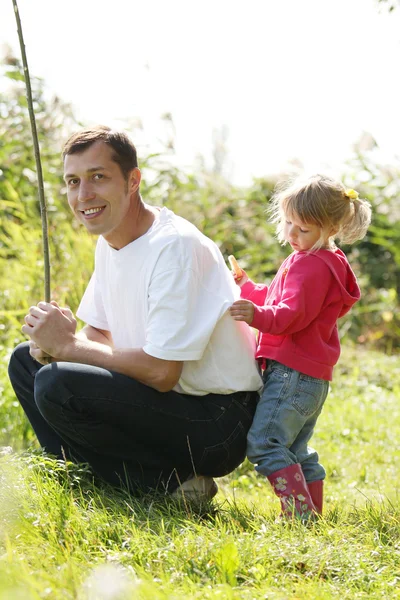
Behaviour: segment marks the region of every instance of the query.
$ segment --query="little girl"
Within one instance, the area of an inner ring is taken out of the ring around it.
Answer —
[[[308,444],[327,395],[332,373],[340,353],[337,320],[347,313],[360,296],[358,283],[344,253],[334,245],[334,239],[350,244],[364,237],[371,220],[371,211],[369,203],[358,198],[357,192],[326,176],[316,175],[304,180],[299,180],[274,194],[271,202],[272,222],[277,223],[277,238],[283,244],[289,243],[294,250],[283,263],[269,287],[253,283],[244,271],[234,277],[241,290],[241,300],[235,301],[230,310],[234,320],[244,321],[260,331],[256,356],[263,370],[264,387],[248,437],[248,458],[256,466],[256,470],[267,477],[281,502],[282,514],[287,517],[297,516],[305,520],[317,513],[322,513],[324,468],[318,461],[318,455]]]

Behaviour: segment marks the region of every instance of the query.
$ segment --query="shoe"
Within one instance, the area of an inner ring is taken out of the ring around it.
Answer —
[[[171,497],[178,499],[184,499],[190,501],[204,502],[212,499],[218,493],[218,487],[213,478],[205,476],[193,476],[181,484],[177,489],[172,492]]]
[[[273,487],[275,494],[280,498],[282,512],[282,516],[289,519],[297,518],[303,521],[307,521],[314,518],[318,511],[313,502],[300,464],[296,463],[279,470],[268,476],[268,479]]]
[[[307,486],[314,505],[318,513],[322,515],[323,503],[323,487],[324,483],[323,480],[319,480],[311,482],[307,482]]]

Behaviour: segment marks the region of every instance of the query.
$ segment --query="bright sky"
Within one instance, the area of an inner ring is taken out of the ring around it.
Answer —
[[[176,163],[191,169],[199,155],[204,156],[207,165],[212,166],[213,131],[227,128],[225,173],[237,184],[248,184],[254,178],[284,169],[290,159],[299,158],[308,170],[336,170],[351,154],[352,146],[364,131],[371,132],[389,162],[400,154],[400,88],[398,81],[400,58],[400,9],[390,13],[379,11],[377,0],[246,0],[144,0],[140,2],[91,0],[18,0],[31,75],[43,77],[49,90],[72,104],[79,119],[86,123],[102,123],[117,127],[139,118],[144,128],[133,135],[138,145],[157,151],[159,140],[167,140],[169,131],[161,116],[171,112],[175,127]],[[0,0],[0,40],[11,45],[15,53],[20,56],[12,0]]]

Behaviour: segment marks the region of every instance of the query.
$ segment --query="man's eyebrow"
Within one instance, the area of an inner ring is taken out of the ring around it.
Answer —
[[[86,173],[90,174],[91,173],[99,171],[105,171],[106,169],[106,168],[101,166],[98,166],[87,169]],[[68,173],[64,174],[64,179],[71,178],[71,177],[75,177],[77,176],[73,173]]]

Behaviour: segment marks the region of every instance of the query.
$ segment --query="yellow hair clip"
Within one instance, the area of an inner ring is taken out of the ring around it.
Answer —
[[[347,197],[352,200],[354,200],[358,198],[359,197],[359,193],[356,190],[352,189],[346,189],[344,193],[346,197]]]

